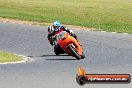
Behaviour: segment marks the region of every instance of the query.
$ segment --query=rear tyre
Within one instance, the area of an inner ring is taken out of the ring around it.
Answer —
[[[59,53],[58,46],[54,46],[54,53],[57,55],[61,54]]]
[[[54,46],[54,51],[56,55],[63,54],[65,53],[63,49],[58,45],[56,46]]]
[[[74,57],[76,57],[77,60],[80,60],[81,58],[81,57],[77,52],[75,49],[75,48],[70,45],[69,44],[68,48],[71,53]]]

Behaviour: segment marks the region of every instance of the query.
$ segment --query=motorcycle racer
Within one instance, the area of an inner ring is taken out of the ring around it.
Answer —
[[[56,37],[56,35],[64,31],[67,31],[65,32],[69,33],[69,35],[74,37],[77,41],[80,46],[82,46],[78,41],[76,34],[71,30],[70,30],[63,26],[60,25],[62,24],[58,21],[55,21],[54,23],[53,21],[53,25],[48,27],[48,36],[47,37],[49,41],[52,46],[54,45],[54,51],[56,55],[67,53],[60,47],[61,46],[57,43],[55,43]],[[81,57],[82,59],[85,58],[85,54],[84,56],[83,51]]]
[[[77,37],[75,33],[71,30],[70,30],[63,26],[60,25],[62,24],[58,21],[54,21],[56,22],[53,22],[53,25],[48,27],[48,39],[51,45],[53,46],[54,38],[52,37],[59,33],[63,31],[66,31],[67,32],[76,39],[77,39]]]

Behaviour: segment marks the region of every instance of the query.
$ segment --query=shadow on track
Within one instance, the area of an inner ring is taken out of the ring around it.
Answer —
[[[56,57],[61,56],[70,56],[68,55],[42,55],[40,56],[27,56],[30,57],[47,57],[58,56]]]
[[[44,59],[47,60],[78,60],[76,59]]]
[[[70,56],[68,55],[43,55],[41,56],[37,56],[40,57],[45,57],[56,56]]]
[[[47,55],[35,56],[27,56],[29,57],[33,57],[31,58],[36,57],[49,57],[58,56],[56,57],[63,56],[70,56],[68,55],[64,54],[66,55]],[[76,59],[44,59],[47,60],[62,60],[60,61],[65,60],[78,60]]]

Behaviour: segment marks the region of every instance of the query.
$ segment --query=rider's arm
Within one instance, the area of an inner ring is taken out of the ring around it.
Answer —
[[[63,30],[67,32],[75,38],[77,39],[77,37],[75,33],[71,30],[66,28],[67,27],[61,26],[65,29]]]
[[[62,29],[70,34],[70,30],[63,26],[61,26],[60,29]]]
[[[64,30],[70,34],[75,34],[73,31],[65,27]]]
[[[54,35],[54,32],[50,33],[49,33],[47,37],[51,45],[53,46],[52,35]]]
[[[55,33],[55,31],[52,32],[48,34],[48,38],[52,37]]]

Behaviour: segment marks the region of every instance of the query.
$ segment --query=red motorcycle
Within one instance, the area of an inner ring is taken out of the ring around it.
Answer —
[[[55,54],[58,55],[64,53],[64,52],[67,53],[67,54],[72,56],[79,60],[82,59],[86,58],[85,57],[83,53],[83,50],[81,45],[80,44],[75,38],[65,31],[63,31],[61,32],[55,36],[55,39],[54,43],[55,45],[59,45],[60,49],[60,50],[55,51]]]

